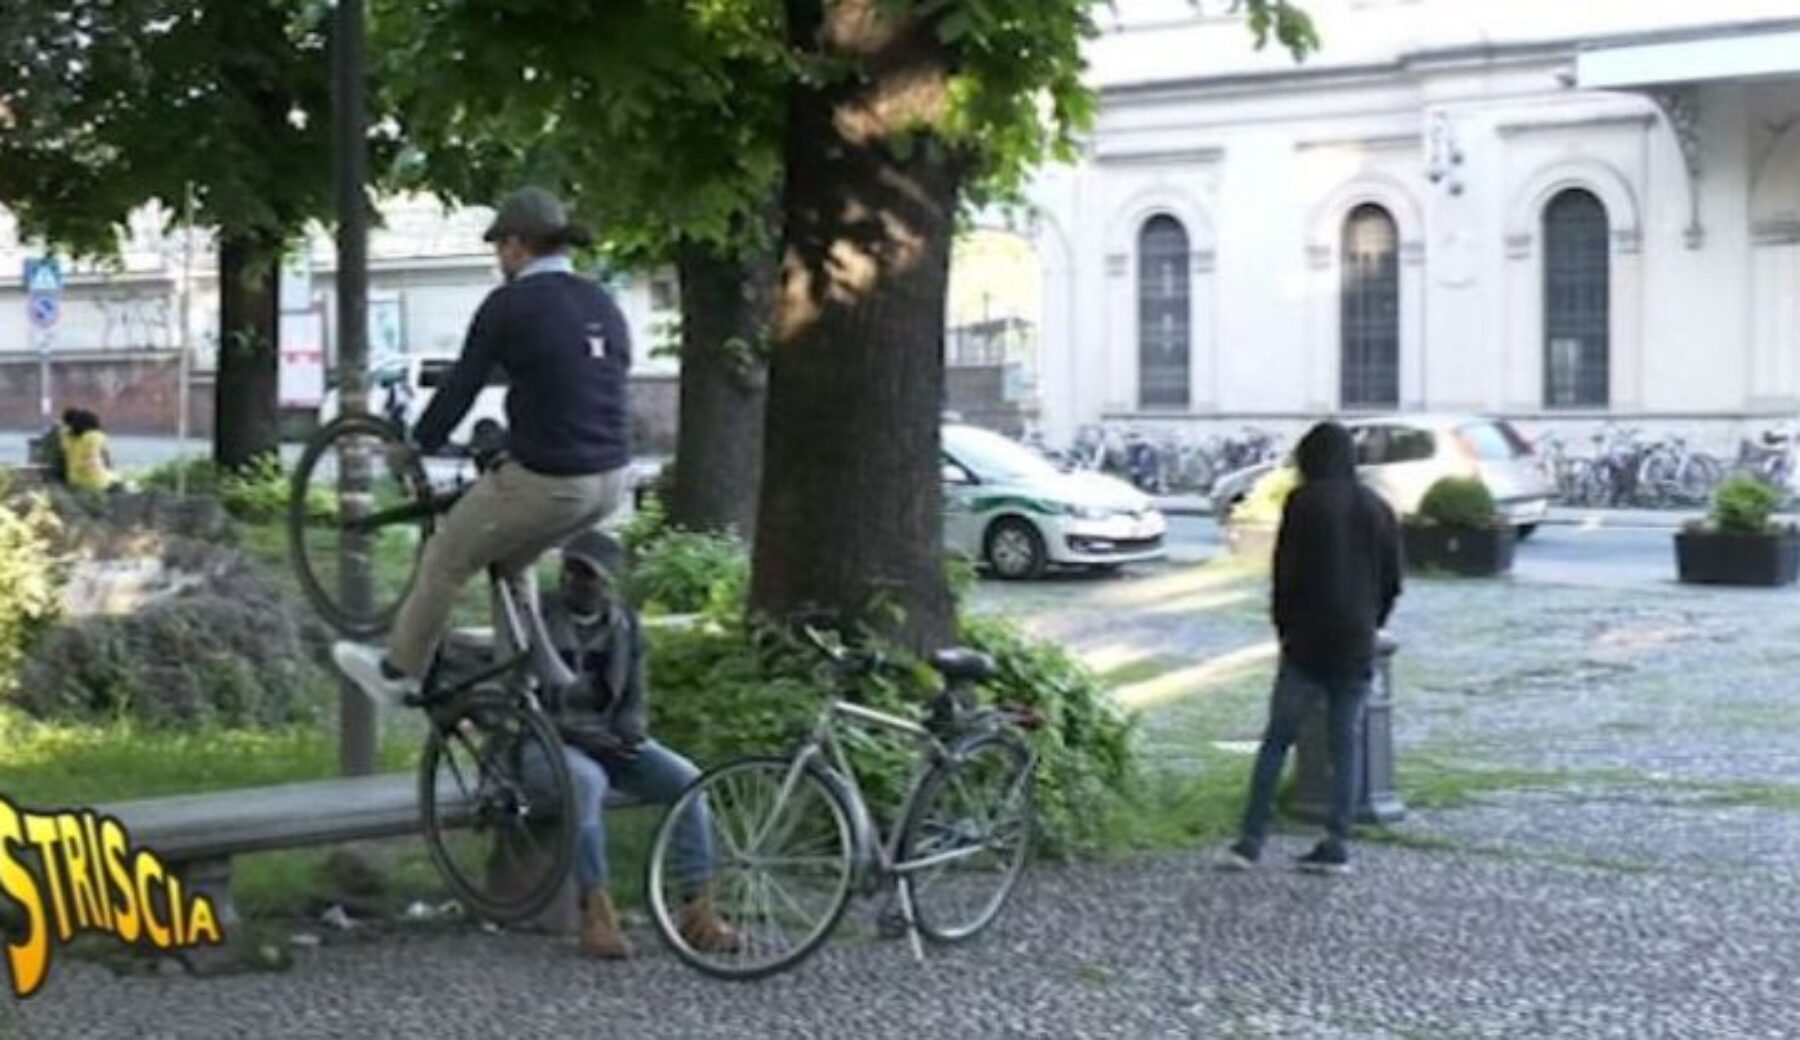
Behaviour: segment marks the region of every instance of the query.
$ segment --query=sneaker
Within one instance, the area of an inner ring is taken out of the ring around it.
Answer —
[[[351,641],[339,641],[332,646],[332,658],[338,669],[348,678],[375,704],[391,706],[416,700],[420,687],[419,682],[401,673],[388,662],[381,648]]]
[[[1239,839],[1222,854],[1219,863],[1220,869],[1232,871],[1247,871],[1256,868],[1261,852],[1259,845],[1247,839]]]
[[[1298,870],[1310,873],[1341,875],[1350,873],[1352,869],[1347,849],[1340,841],[1327,839],[1316,845],[1312,851],[1296,860]]]

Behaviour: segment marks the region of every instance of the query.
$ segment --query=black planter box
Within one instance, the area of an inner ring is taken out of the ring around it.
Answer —
[[[1684,583],[1775,587],[1793,584],[1800,573],[1800,535],[1791,532],[1769,535],[1742,534],[1705,531],[1682,531],[1675,536],[1679,580]]]
[[[1517,535],[1512,527],[1468,528],[1411,523],[1403,525],[1403,537],[1408,569],[1419,571],[1444,571],[1466,577],[1493,577],[1511,572]]]

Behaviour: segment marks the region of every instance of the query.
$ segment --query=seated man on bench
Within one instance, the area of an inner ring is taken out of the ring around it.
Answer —
[[[638,619],[614,586],[624,558],[623,549],[609,536],[590,529],[563,546],[560,593],[545,602],[545,620],[552,642],[579,678],[552,710],[565,750],[578,808],[575,869],[582,908],[581,951],[588,956],[617,960],[631,955],[607,887],[603,807],[609,785],[644,802],[670,805],[700,773],[691,762],[649,738],[646,729],[646,662]],[[717,952],[735,948],[739,938],[715,913],[708,888],[712,864],[711,823],[703,804],[681,821],[676,838],[681,870],[692,894],[680,917],[683,936],[694,948]]]

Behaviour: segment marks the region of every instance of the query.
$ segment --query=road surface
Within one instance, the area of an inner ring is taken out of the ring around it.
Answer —
[[[1544,526],[1518,548],[1514,571],[1514,579],[1538,583],[1612,587],[1665,585],[1674,583],[1673,528],[1591,519],[1581,524]],[[1168,549],[1173,562],[1189,562],[1205,559],[1224,550],[1217,523],[1206,517],[1171,516]]]

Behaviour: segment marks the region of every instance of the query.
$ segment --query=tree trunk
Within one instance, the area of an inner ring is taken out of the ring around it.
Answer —
[[[771,252],[739,259],[690,242],[678,250],[677,263],[681,297],[681,366],[679,431],[669,517],[674,526],[697,531],[735,531],[747,540],[753,537],[763,441],[767,375],[765,344],[777,259]]]
[[[221,314],[215,394],[214,462],[222,470],[240,470],[263,456],[280,450],[280,431],[278,394],[279,240],[258,233],[225,231],[219,247]]]
[[[763,475],[751,595],[752,611],[777,619],[805,609],[828,609],[869,620],[916,651],[945,645],[954,638],[955,618],[943,566],[940,445],[944,314],[959,175],[954,161],[935,139],[896,140],[908,127],[937,120],[945,109],[948,59],[931,24],[882,0],[787,0],[790,38],[801,50],[857,64],[862,73],[825,82],[797,80],[789,95],[782,280],[776,307]]]

